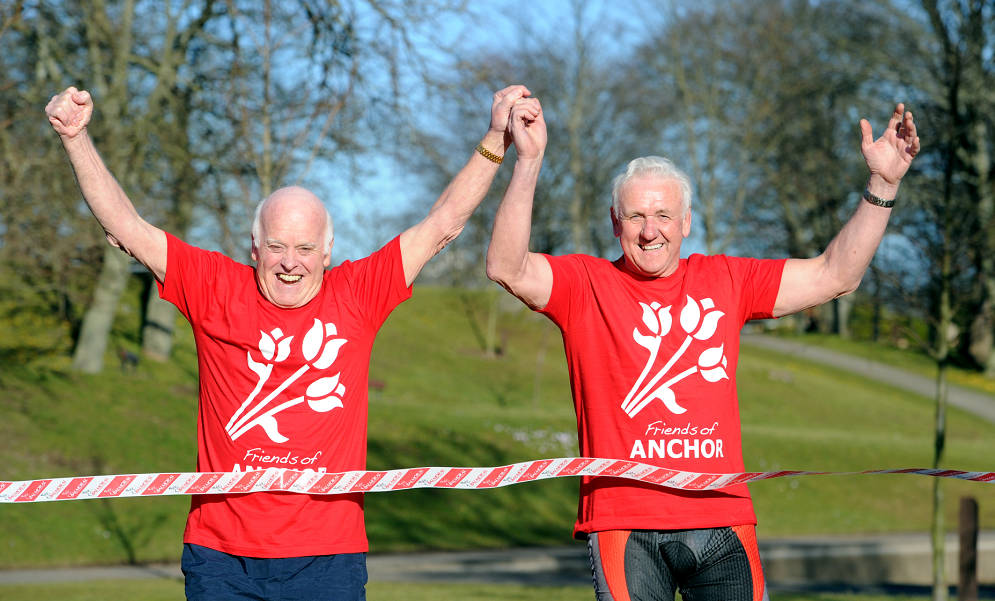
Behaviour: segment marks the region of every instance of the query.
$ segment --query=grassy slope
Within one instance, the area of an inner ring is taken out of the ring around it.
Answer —
[[[929,400],[845,373],[789,358],[779,354],[750,349],[742,354],[738,373],[744,436],[744,459],[748,470],[799,469],[838,471],[932,466],[934,406]],[[758,531],[761,536],[842,532],[927,531],[930,518],[932,479],[917,476],[892,475],[888,476],[823,476],[773,480],[751,485],[760,522]],[[995,426],[953,409],[948,415],[948,438],[944,466],[969,470],[992,470]],[[969,493],[979,499],[982,528],[995,528],[995,489],[986,484],[946,480],[943,484],[946,491],[946,517],[949,528],[956,529],[958,497]]]
[[[546,321],[525,311],[502,313],[499,329],[506,331],[506,353],[499,359],[485,359],[473,328],[484,328],[486,294],[419,287],[413,299],[400,307],[384,326],[374,350],[371,377],[387,386],[370,400],[370,469],[426,465],[492,465],[575,452],[573,417],[563,353],[558,334],[550,335],[539,400],[533,408],[535,357]],[[176,361],[164,366],[143,363],[136,372],[85,376],[58,371],[0,368],[0,479],[192,469],[195,455],[196,370],[189,328],[180,328]],[[745,457],[748,469],[858,469],[927,466],[931,458],[932,404],[849,375],[758,350],[744,350],[739,369]],[[373,551],[569,543],[576,506],[577,481],[566,479],[487,491],[418,491],[367,495],[367,523]],[[187,500],[173,498],[38,504],[0,507],[0,566],[172,560],[178,557]],[[765,482],[753,486],[762,536],[816,533],[927,530],[931,480],[914,476],[813,477]],[[986,459],[995,455],[995,427],[951,412],[947,466],[970,469],[993,469]],[[947,484],[948,523],[954,526],[957,497],[964,492],[980,497],[983,527],[995,527],[995,498],[989,485],[955,482]],[[120,331],[133,331],[132,316],[122,315]]]

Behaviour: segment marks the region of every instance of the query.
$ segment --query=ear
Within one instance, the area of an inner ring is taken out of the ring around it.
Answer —
[[[331,253],[333,245],[334,245],[334,241],[328,245],[328,248],[323,261],[323,265],[326,269],[330,266],[332,253]]]
[[[616,215],[613,206],[610,209],[610,214],[613,227],[613,233],[614,237],[620,237],[622,230],[620,221]]]
[[[259,255],[256,242],[254,238],[252,238],[251,250],[250,254],[252,261],[259,261]]]
[[[692,217],[690,207],[686,212],[683,219],[682,228],[682,233],[684,238],[688,237],[690,233],[691,223]]]

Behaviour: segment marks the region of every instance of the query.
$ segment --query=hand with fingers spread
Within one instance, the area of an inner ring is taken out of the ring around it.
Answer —
[[[64,138],[72,139],[87,127],[93,110],[93,104],[90,94],[85,91],[81,91],[74,87],[70,87],[58,95],[52,97],[45,110],[49,120],[56,132]]]
[[[511,111],[509,127],[519,158],[524,160],[541,159],[547,143],[547,134],[541,106],[539,100],[535,98],[524,98],[517,101]]]
[[[504,150],[510,147],[512,140],[509,124],[510,115],[513,107],[518,101],[531,95],[530,91],[523,85],[511,85],[495,93],[493,97],[489,133],[500,132],[504,141]]]
[[[863,118],[860,122],[862,137],[861,150],[871,174],[872,180],[876,177],[880,177],[885,185],[897,187],[908,170],[911,163],[920,150],[920,142],[913,119],[912,113],[904,110],[904,104],[899,103],[896,108],[884,133],[875,141],[870,123]]]

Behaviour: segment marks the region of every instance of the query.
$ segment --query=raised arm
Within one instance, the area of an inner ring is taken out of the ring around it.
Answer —
[[[862,119],[860,123],[862,136],[861,149],[870,172],[864,200],[859,202],[856,212],[819,257],[808,259],[789,259],[785,265],[773,313],[777,317],[793,313],[828,301],[856,290],[884,234],[891,211],[890,206],[880,206],[881,200],[895,200],[899,186],[913,159],[920,150],[920,143],[911,112],[904,112],[904,104],[898,104],[883,135],[875,142],[870,124]]]
[[[93,111],[93,103],[89,93],[71,87],[62,93],[53,97],[46,107],[46,113],[51,124],[60,137],[73,168],[85,201],[103,229],[109,242],[114,246],[131,255],[150,270],[157,280],[164,281],[167,262],[167,244],[164,232],[150,225],[139,216],[132,203],[104,164],[87,132],[87,127]]]
[[[482,152],[475,150],[467,163],[449,184],[432,207],[425,219],[401,234],[400,242],[406,283],[410,286],[426,263],[439,252],[460,233],[471,215],[486,195],[499,168],[500,162],[511,142],[510,136],[506,133],[510,111],[515,102],[531,94],[524,85],[513,85],[495,93],[492,104],[490,125],[478,148],[482,147],[493,158],[487,158]]]
[[[518,155],[512,178],[496,214],[493,232],[486,259],[487,276],[500,284],[534,310],[545,308],[551,295],[553,280],[551,268],[543,255],[529,252],[533,200],[547,139],[546,128],[539,100],[525,98],[513,107],[509,126]]]

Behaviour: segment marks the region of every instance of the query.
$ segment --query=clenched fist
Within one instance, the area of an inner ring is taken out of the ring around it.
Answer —
[[[90,94],[85,91],[79,91],[74,87],[70,87],[58,95],[52,97],[45,110],[49,120],[56,132],[64,138],[72,139],[86,128],[93,111],[93,104]]]

